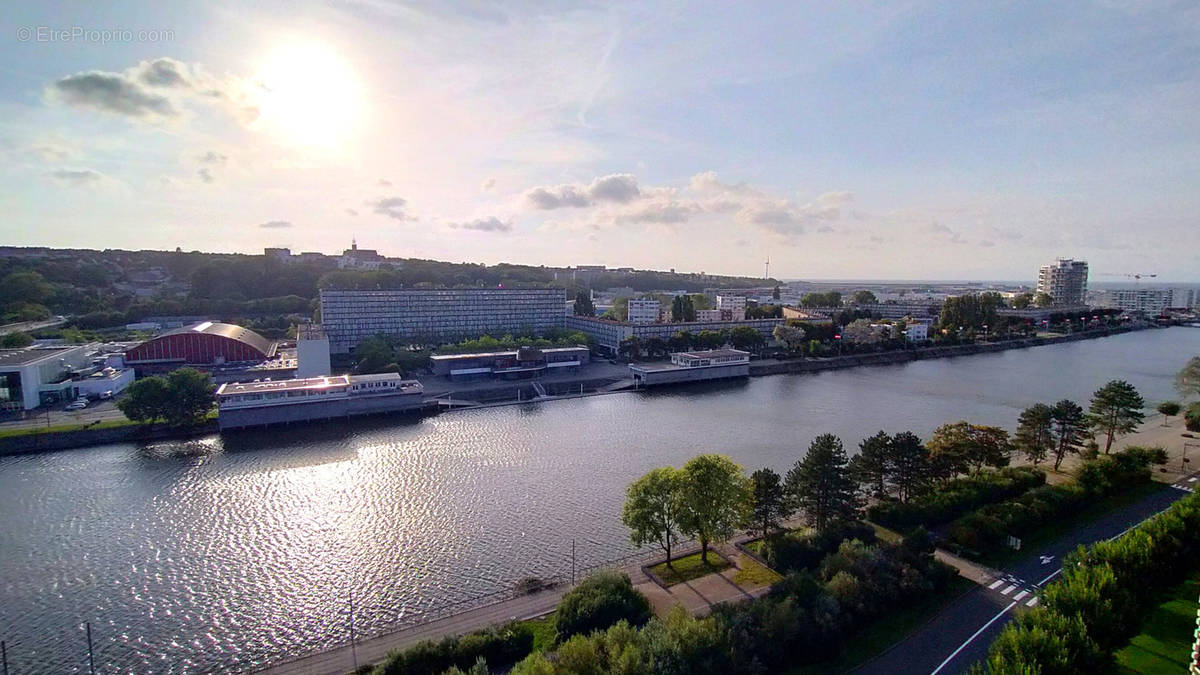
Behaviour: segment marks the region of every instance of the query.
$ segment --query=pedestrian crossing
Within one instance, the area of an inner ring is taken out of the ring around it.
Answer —
[[[1194,494],[1195,490],[1192,486],[1183,484],[1172,484],[1171,487],[1175,489]]]
[[[1031,608],[1037,605],[1038,600],[1036,587],[1011,575],[993,580],[987,587],[990,590],[1011,599],[1014,603],[1022,604]]]

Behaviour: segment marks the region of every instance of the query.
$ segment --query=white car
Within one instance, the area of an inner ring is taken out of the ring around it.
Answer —
[[[77,400],[67,405],[65,409],[69,411],[80,410],[86,408],[88,404],[86,400]]]

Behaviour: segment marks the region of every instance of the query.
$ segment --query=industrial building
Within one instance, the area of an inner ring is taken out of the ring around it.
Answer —
[[[745,377],[749,376],[750,353],[733,349],[718,349],[712,350],[672,353],[670,363],[630,364],[629,369],[636,386],[646,386]]]
[[[1059,259],[1053,263],[1040,266],[1036,292],[1049,295],[1055,307],[1068,307],[1084,305],[1087,293],[1088,275],[1088,264],[1085,260]]]
[[[363,290],[320,290],[321,325],[335,355],[349,353],[363,340],[378,335],[400,338],[414,343],[441,344],[484,335],[525,334],[540,335],[551,329],[562,329],[567,312],[562,288],[464,288],[459,289]]]
[[[141,374],[163,372],[186,366],[204,368],[241,364],[256,364],[272,359],[276,354],[276,343],[250,330],[236,325],[206,321],[160,335],[126,351],[125,362]]]
[[[565,319],[566,329],[573,331],[579,331],[593,338],[597,347],[615,354],[624,339],[635,336],[640,340],[655,338],[666,340],[678,332],[685,331],[695,334],[701,331],[717,331],[730,330],[740,327],[749,327],[755,329],[767,340],[772,340],[774,328],[782,323],[784,319],[750,319],[739,321],[703,321],[645,324],[637,324],[586,317],[570,316]]]
[[[431,356],[431,368],[434,374],[455,380],[492,377],[504,379],[518,379],[531,378],[551,373],[574,372],[589,362],[589,349],[585,346],[545,348],[524,347],[514,350],[484,353],[443,355]]]
[[[403,380],[399,372],[367,375],[345,375],[272,381],[261,381],[223,384],[217,389],[218,423],[221,430],[258,426],[303,422],[368,414],[395,412],[421,409],[424,389],[417,380]]]
[[[80,396],[99,397],[107,393],[117,394],[134,380],[132,370],[112,367],[97,344],[71,346],[37,347],[22,349],[0,350],[0,414],[14,415],[43,405],[73,400]]]

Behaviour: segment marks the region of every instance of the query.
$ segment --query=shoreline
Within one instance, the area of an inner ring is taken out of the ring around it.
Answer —
[[[749,377],[810,373],[851,368],[902,364],[922,360],[966,356],[1080,341],[1164,327],[1156,325],[1108,328],[1080,333],[948,346],[932,346],[884,352],[823,358],[763,359],[751,362]],[[523,398],[524,392],[533,391],[533,383],[525,382],[447,391],[430,398],[432,413],[420,412],[428,414],[548,402],[617,393],[647,390],[635,389],[631,378],[596,377],[589,375],[544,384],[549,395]],[[94,447],[112,443],[175,439],[188,439],[220,432],[214,420],[202,425],[185,429],[153,428],[138,424],[98,429],[79,428],[66,431],[32,432],[0,438],[0,457]],[[442,405],[441,401],[452,401],[458,404]]]

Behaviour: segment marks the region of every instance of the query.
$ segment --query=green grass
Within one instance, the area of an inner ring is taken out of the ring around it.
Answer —
[[[138,424],[129,420],[108,420],[96,423],[57,425],[48,427],[42,426],[26,427],[0,430],[0,438],[7,438],[47,434],[66,433],[84,430],[117,428]]]
[[[741,568],[733,578],[734,583],[743,587],[756,587],[769,586],[781,581],[783,577],[776,572],[747,556],[743,555]]]
[[[555,617],[554,612],[541,617],[520,622],[531,629],[534,636],[533,651],[538,652],[547,651],[553,648],[556,638],[556,634]]]
[[[1098,501],[1079,513],[1056,520],[1037,530],[1035,535],[1022,539],[1022,548],[1018,550],[1006,549],[980,557],[968,556],[990,566],[1001,567],[1027,556],[1030,550],[1035,550],[1056,539],[1075,530],[1082,523],[1099,517],[1136,501],[1163,488],[1163,483],[1153,481]]]
[[[900,533],[873,522],[865,521],[875,530],[876,536],[880,541],[892,544],[900,543],[904,538]]]
[[[710,550],[707,555],[709,563],[705,565],[701,560],[701,554],[697,553],[670,561],[671,568],[664,562],[649,568],[665,585],[670,586],[721,571],[730,567],[730,563],[714,551]]]
[[[1191,579],[1168,591],[1165,600],[1143,621],[1141,633],[1133,638],[1129,645],[1115,654],[1117,665],[1115,672],[1125,674],[1152,674],[1174,672],[1185,673],[1190,661],[1200,588],[1200,574],[1194,574]]]
[[[947,605],[975,586],[974,582],[959,576],[954,576],[941,593],[928,597],[916,604],[887,614],[864,629],[854,634],[839,657],[826,662],[794,668],[788,672],[792,675],[824,675],[847,672],[877,657],[934,617]]]

